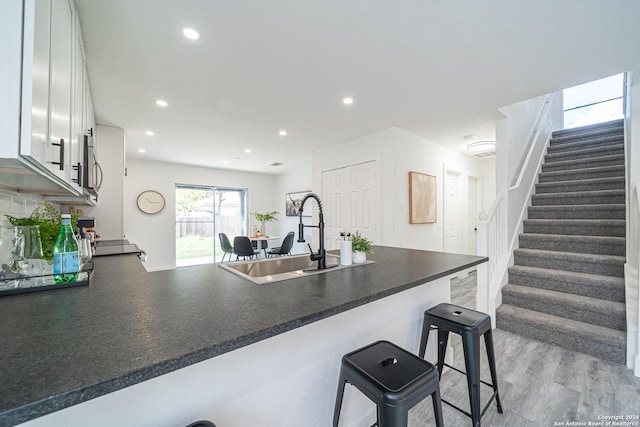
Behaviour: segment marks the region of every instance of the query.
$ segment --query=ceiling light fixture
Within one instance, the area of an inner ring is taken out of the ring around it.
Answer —
[[[145,134],[148,136],[152,136],[156,133],[152,132],[154,131],[149,130],[145,131]]]
[[[484,141],[479,141],[471,143],[467,145],[467,150],[472,152],[476,152],[492,150],[496,148],[495,147],[496,142],[493,140],[482,140]]]
[[[350,105],[353,104],[354,100],[352,97],[345,97],[342,102],[346,105]]]
[[[188,27],[187,27],[183,29],[183,33],[185,37],[191,40],[198,40],[200,36],[198,31]]]
[[[279,133],[280,136],[285,136],[287,135],[287,131],[285,130],[280,130]]]
[[[144,149],[138,149],[138,152],[140,153],[144,153],[147,151]]]
[[[251,149],[248,148],[243,151],[246,153],[251,153]]]
[[[166,107],[168,106],[168,102],[164,100],[160,99],[159,99],[155,102],[158,106],[162,107]]]

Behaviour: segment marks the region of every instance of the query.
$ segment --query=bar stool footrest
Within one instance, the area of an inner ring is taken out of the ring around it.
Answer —
[[[481,412],[481,417],[483,416],[494,401],[499,391],[495,391],[493,384],[487,383],[486,381],[480,380],[481,383],[492,388],[494,391],[488,401],[484,407]],[[443,398],[441,398],[442,403],[444,403],[462,413],[468,417],[472,418],[472,415],[468,412],[449,402]],[[443,365],[460,373],[466,376],[466,372],[459,369],[446,363],[443,364]],[[500,406],[497,411],[501,414],[503,413],[502,407]]]

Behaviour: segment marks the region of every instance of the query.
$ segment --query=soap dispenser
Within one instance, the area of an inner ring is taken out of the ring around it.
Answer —
[[[343,239],[339,241],[340,257],[340,265],[344,265],[347,266],[352,265],[352,243],[350,239],[350,233],[341,232],[340,235]]]

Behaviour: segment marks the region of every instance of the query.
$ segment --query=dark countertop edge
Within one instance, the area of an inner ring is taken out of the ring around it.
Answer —
[[[281,334],[386,297],[441,278],[488,261],[488,257],[481,257],[475,261],[467,263],[451,269],[384,291],[300,318],[269,327],[265,329],[241,336],[171,359],[123,374],[116,378],[96,383],[79,389],[75,389],[18,407],[6,411],[0,414],[0,426],[11,426],[44,416],[49,414],[134,385],[197,363],[235,350]]]

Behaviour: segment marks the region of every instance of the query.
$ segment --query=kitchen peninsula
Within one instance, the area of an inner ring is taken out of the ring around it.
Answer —
[[[322,426],[331,418],[341,355],[376,339],[389,339],[415,352],[424,309],[450,298],[449,279],[454,273],[485,262],[487,258],[377,246],[371,258],[375,263],[258,286],[212,264],[147,273],[135,255],[97,258],[91,286],[0,298],[0,324],[3,332],[0,353],[0,426],[9,426],[28,421],[24,426],[186,425],[197,419],[210,418],[219,425]],[[353,402],[343,412],[344,420],[356,420],[372,409],[354,395],[344,395]]]

